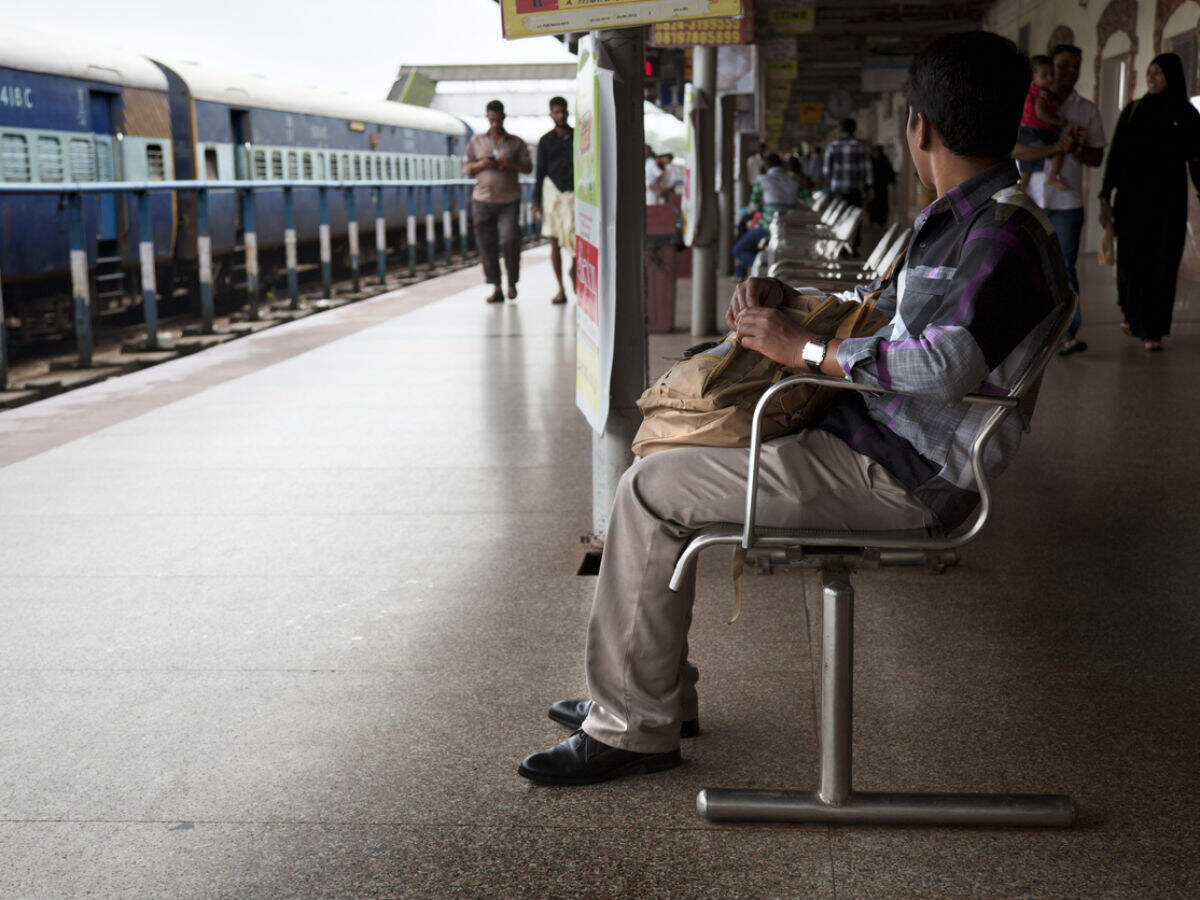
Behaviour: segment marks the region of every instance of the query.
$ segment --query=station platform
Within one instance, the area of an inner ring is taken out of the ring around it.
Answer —
[[[0,414],[0,897],[829,898],[1192,898],[1200,881],[1200,782],[1196,775],[1200,533],[1198,285],[1185,283],[1167,352],[1152,355],[1118,332],[1110,272],[1084,262],[1085,353],[1052,362],[1030,436],[998,487],[993,523],[946,574],[891,568],[857,575],[855,783],[859,789],[1061,792],[1074,796],[1081,818],[1072,830],[717,825],[697,817],[693,802],[700,787],[815,787],[818,591],[809,576],[748,577],[742,618],[728,626],[732,592],[727,555],[702,558],[691,645],[700,673],[702,735],[684,743],[685,766],[664,773],[575,789],[536,787],[515,775],[518,760],[567,736],[545,713],[555,699],[584,695],[583,636],[595,579],[577,575],[591,523],[590,430],[574,406],[574,304],[555,308],[546,250],[527,251],[519,303],[486,306],[478,270],[464,271],[292,323],[205,352]],[[693,338],[680,332],[652,339],[652,375]],[[685,326],[689,291],[681,284],[678,323]]]

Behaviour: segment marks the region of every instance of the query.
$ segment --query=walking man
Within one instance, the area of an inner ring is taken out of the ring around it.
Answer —
[[[573,179],[573,130],[568,123],[568,104],[562,96],[555,96],[549,102],[549,111],[555,126],[541,137],[537,146],[533,210],[534,219],[542,222],[542,235],[550,240],[552,268],[559,288],[551,303],[562,304],[567,301],[562,281],[562,263],[559,249],[565,249],[571,261],[569,278],[573,288],[575,281],[575,245]]]
[[[825,152],[823,176],[831,193],[857,207],[862,207],[869,201],[873,178],[869,146],[855,137],[856,123],[851,117],[841,121],[841,135],[830,143]],[[860,229],[856,228],[852,241],[854,252],[858,252]]]
[[[1017,143],[1013,157],[1022,161],[1039,161],[1059,152],[1065,152],[1059,178],[1067,185],[1065,190],[1046,185],[1044,170],[1031,173],[1027,189],[1028,194],[1046,213],[1055,228],[1066,263],[1069,286],[1078,294],[1079,286],[1076,266],[1084,217],[1082,186],[1082,166],[1097,167],[1102,163],[1106,143],[1104,127],[1100,113],[1095,104],[1081,97],[1074,88],[1080,73],[1082,53],[1079,47],[1064,44],[1054,47],[1051,54],[1054,67],[1054,90],[1057,97],[1059,114],[1078,127],[1073,142],[1066,138],[1049,147],[1034,147]],[[1087,344],[1076,337],[1082,321],[1078,306],[1059,353],[1065,355],[1086,351]],[[1064,135],[1068,135],[1069,129],[1063,128]]]
[[[520,233],[518,225],[521,198],[519,176],[534,170],[528,148],[522,139],[505,131],[503,124],[505,117],[503,102],[493,99],[485,107],[490,129],[472,137],[468,144],[464,161],[464,173],[477,179],[472,195],[472,212],[478,249],[486,281],[494,288],[486,302],[499,303],[504,302],[499,257],[502,250],[508,279],[508,299],[516,299],[520,262]]]

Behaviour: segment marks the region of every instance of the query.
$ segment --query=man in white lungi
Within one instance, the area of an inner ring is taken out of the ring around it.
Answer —
[[[554,127],[540,138],[537,148],[533,214],[542,224],[542,235],[550,240],[552,267],[559,288],[551,303],[560,304],[567,302],[562,280],[561,250],[565,249],[571,261],[569,278],[573,288],[575,280],[575,250],[573,172],[573,130],[568,123],[568,103],[563,97],[557,96],[550,99],[549,108]]]

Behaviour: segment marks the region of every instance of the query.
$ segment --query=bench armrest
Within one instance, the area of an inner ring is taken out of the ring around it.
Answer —
[[[742,547],[748,550],[753,546],[759,459],[762,442],[762,418],[768,404],[776,394],[800,384],[808,384],[839,390],[846,390],[885,395],[901,395],[897,392],[815,373],[796,375],[783,379],[770,387],[759,400],[753,416],[747,482],[747,489]],[[962,398],[965,402],[993,407],[993,411],[973,442],[971,454],[976,486],[981,496],[980,511],[973,525],[966,531],[945,542],[947,549],[967,542],[977,534],[986,520],[990,504],[990,495],[982,463],[983,449],[998,425],[1020,402],[1017,397],[971,393]]]

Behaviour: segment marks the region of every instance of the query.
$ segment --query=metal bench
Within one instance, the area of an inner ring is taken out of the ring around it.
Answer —
[[[956,550],[979,535],[991,512],[992,498],[983,463],[985,447],[1002,422],[1017,410],[1029,415],[1045,369],[1072,318],[1077,300],[1060,312],[1041,351],[1006,395],[969,394],[965,402],[991,407],[973,441],[970,456],[980,501],[974,517],[950,535],[927,532],[846,532],[755,527],[755,516],[762,415],[773,395],[801,383],[884,394],[895,393],[825,376],[804,374],[782,380],[763,394],[754,415],[749,461],[744,525],[713,525],[697,532],[680,555],[669,585],[677,591],[703,550],[716,546],[742,546],[751,560],[768,570],[778,565],[819,568],[822,587],[822,661],[819,786],[816,791],[706,788],[697,795],[698,813],[712,820],[928,825],[1069,826],[1075,821],[1075,807],[1065,795],[910,793],[857,792],[852,787],[852,723],[853,589],[850,575],[857,567],[925,561],[936,569],[956,559]]]

